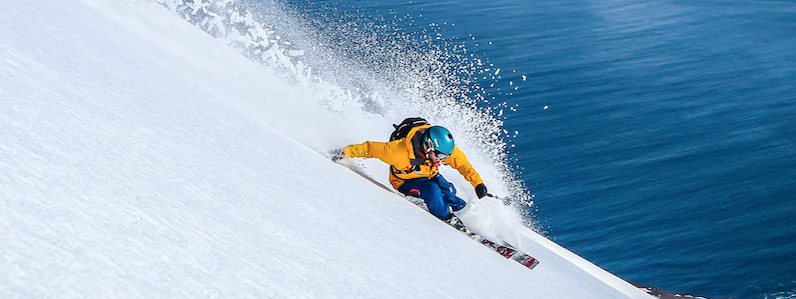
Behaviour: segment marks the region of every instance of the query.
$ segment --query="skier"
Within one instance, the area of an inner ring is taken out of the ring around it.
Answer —
[[[452,134],[445,128],[441,126],[430,126],[425,120],[418,118],[411,118],[404,121],[402,126],[410,120],[421,120],[422,125],[413,126],[407,125],[408,132],[398,134],[400,128],[397,125],[390,142],[377,142],[369,141],[364,143],[349,145],[341,149],[335,149],[330,152],[332,160],[336,162],[345,157],[354,157],[377,158],[390,165],[390,182],[392,186],[404,195],[416,197],[423,199],[431,214],[460,230],[464,228],[463,224],[452,212],[458,211],[466,207],[466,201],[456,196],[456,188],[439,173],[440,162],[446,164],[456,169],[472,184],[478,197],[490,196],[480,176],[469,162],[464,154],[455,144]]]

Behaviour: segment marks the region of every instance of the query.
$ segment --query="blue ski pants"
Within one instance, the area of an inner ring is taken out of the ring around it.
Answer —
[[[443,176],[438,174],[430,179],[426,178],[420,178],[405,181],[403,185],[399,187],[398,191],[405,195],[417,197],[423,199],[431,213],[441,219],[447,219],[450,215],[450,209],[457,211],[465,207],[466,203],[464,200],[456,196],[456,190],[453,184],[444,179]]]

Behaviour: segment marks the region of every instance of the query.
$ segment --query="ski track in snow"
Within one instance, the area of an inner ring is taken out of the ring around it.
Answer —
[[[532,272],[501,257],[450,228],[396,194],[384,190],[316,153],[334,142],[359,138],[334,129],[334,125],[350,121],[309,106],[319,97],[282,81],[277,76],[152,2],[48,1],[0,2],[0,252],[0,297],[5,298],[135,298],[255,297],[294,298],[354,297],[471,298],[598,298],[647,297],[620,280],[544,241],[532,241],[539,236],[522,227],[514,238],[542,263]]]

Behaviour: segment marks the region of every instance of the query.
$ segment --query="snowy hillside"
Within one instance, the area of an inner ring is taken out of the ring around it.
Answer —
[[[489,200],[476,201],[470,189],[462,191],[473,206],[463,218],[488,233],[490,227],[542,261],[533,272],[505,259],[450,228],[410,202],[317,153],[348,143],[387,136],[392,120],[350,110],[334,114],[320,104],[327,95],[287,81],[274,70],[250,61],[222,40],[210,36],[155,2],[141,1],[131,3],[108,0],[0,1],[0,290],[0,298],[332,298],[650,298],[645,293],[514,222],[497,225],[494,213],[506,213]],[[386,166],[368,162],[361,165],[379,181]],[[484,166],[486,175],[496,172]],[[495,178],[485,178],[499,187]],[[485,163],[476,156],[473,163]]]

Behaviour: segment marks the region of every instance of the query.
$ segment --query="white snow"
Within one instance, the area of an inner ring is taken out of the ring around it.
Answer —
[[[454,180],[471,203],[462,218],[484,233],[513,242],[542,261],[532,272],[505,259],[440,222],[421,208],[317,153],[338,146],[389,135],[391,121],[352,110],[332,114],[323,96],[279,78],[272,71],[246,59],[223,40],[211,37],[157,3],[142,1],[131,3],[107,0],[0,1],[0,298],[492,298],[650,298],[645,293],[526,228],[498,202],[473,199],[472,190],[459,178]],[[348,161],[365,168],[380,182],[387,167],[377,161]]]

